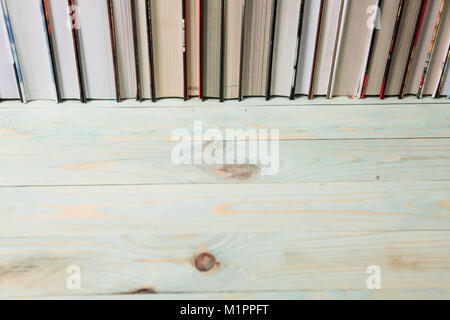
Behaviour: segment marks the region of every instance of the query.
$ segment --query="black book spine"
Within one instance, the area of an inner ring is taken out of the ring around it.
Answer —
[[[72,29],[72,37],[74,49],[76,63],[77,73],[77,77],[80,94],[80,100],[83,104],[87,102],[86,91],[84,81],[84,75],[82,66],[81,53],[81,44],[79,34],[78,21],[78,17],[76,9],[77,8],[75,0],[68,0],[69,14],[69,18],[72,23],[71,27]]]
[[[45,21],[46,40],[47,40],[51,62],[51,66],[55,88],[57,98],[57,102],[60,103],[61,101],[61,94],[59,82],[59,78],[56,65],[56,61],[53,42],[52,31],[48,8],[46,0],[41,0],[41,8]]]
[[[135,0],[130,0],[131,12],[132,27],[133,37],[134,52],[135,60],[136,85],[136,100],[141,102],[142,100],[141,87],[140,64],[139,54],[138,47],[137,29],[136,18],[136,11]]]
[[[225,60],[224,62],[225,56],[225,31],[226,33],[225,26],[225,12],[226,0],[222,0],[221,3],[221,25],[220,46],[220,78],[219,83],[220,81],[219,92],[219,98],[220,102],[224,102],[224,68]]]
[[[243,100],[243,74],[244,60],[245,38],[245,26],[246,8],[247,8],[246,4],[246,0],[242,0],[242,9],[241,30],[241,42],[240,51],[239,82],[239,87],[238,100],[241,101]]]
[[[297,36],[296,47],[295,58],[293,74],[291,84],[291,90],[289,99],[294,101],[295,95],[295,91],[297,80],[298,65],[302,34],[303,27],[304,13],[305,4],[305,0],[300,0],[301,2],[300,6],[299,19],[298,27],[297,32]]]
[[[114,77],[116,93],[116,101],[119,102],[121,101],[120,86],[119,78],[118,61],[116,44],[115,29],[114,12],[112,2],[112,0],[107,0],[108,14],[109,25],[110,35],[110,39],[112,51],[113,63],[114,73]]]
[[[155,73],[154,68],[155,70],[153,47],[153,38],[152,23],[152,19],[151,0],[147,0],[146,2],[147,22],[147,32],[148,48],[150,63],[150,74],[151,94],[151,98],[153,102],[156,102],[156,96],[155,77]]]
[[[272,72],[273,60],[274,41],[276,24],[277,9],[278,1],[276,0],[272,0],[271,20],[270,24],[269,43],[268,57],[267,66],[266,89],[265,99],[270,101],[271,95]]]

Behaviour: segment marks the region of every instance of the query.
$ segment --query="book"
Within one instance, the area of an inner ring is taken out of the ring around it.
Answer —
[[[0,100],[13,99],[20,99],[18,81],[15,74],[15,65],[8,33],[7,26],[5,21],[5,17],[3,11],[3,7],[0,2],[0,71]]]
[[[152,45],[153,47],[153,62],[155,89],[156,98],[184,98],[187,91],[185,87],[185,47],[183,9],[185,3],[181,0],[166,0],[162,1],[156,0],[151,0]]]
[[[242,96],[266,96],[267,77],[268,73],[269,41],[273,0],[247,0],[245,14],[245,32],[243,56]]]
[[[201,32],[200,28],[201,0],[186,0],[187,11],[186,30],[187,37],[186,38],[187,58],[188,66],[187,70],[188,90],[189,96],[198,96],[200,99],[200,79],[201,75],[200,70],[200,42]]]
[[[399,28],[402,17],[405,2],[402,0],[400,0],[399,3],[397,11],[395,23],[391,41],[387,60],[381,88],[380,91],[380,99],[383,99],[385,97],[385,93],[386,85],[387,84],[389,79],[393,53],[395,49],[395,47],[397,43],[397,39],[399,32]]]
[[[317,33],[317,27],[319,19],[321,1],[313,0],[304,0],[305,4],[303,20],[303,24],[298,61],[296,85],[296,95],[308,95],[310,89],[311,79],[311,71],[313,67],[315,50],[315,45]]]
[[[52,0],[46,0],[44,4],[45,4],[48,11],[48,17],[51,31],[49,35],[52,42],[56,69],[56,80],[59,85],[60,94],[62,99],[80,99],[80,88],[78,80],[78,75],[77,64],[71,27],[69,17],[70,19],[68,1]]]
[[[224,92],[224,99],[239,99],[239,91],[241,80],[240,76],[241,64],[242,41],[244,16],[245,0],[227,0],[225,4],[224,33],[225,31],[224,46],[224,71],[223,78],[224,84],[223,88]]]
[[[440,9],[441,1],[437,0],[438,1],[428,1],[422,20],[422,26],[417,41],[414,57],[412,60],[409,75],[406,83],[404,95],[416,95],[419,88],[424,67],[425,67],[426,58],[436,23],[436,19]]]
[[[349,0],[341,0],[341,1],[338,13],[338,20],[336,33],[333,47],[333,51],[329,78],[329,82],[327,90],[327,96],[326,94],[327,99],[331,99],[334,94],[334,90],[337,71],[339,63],[339,59],[341,51],[346,21],[346,16],[347,16]]]
[[[140,97],[140,92],[138,92],[138,83],[140,83],[139,70],[136,66],[139,66],[139,61],[136,48],[135,40],[136,30],[133,21],[136,21],[134,9],[134,0],[112,0],[112,9],[114,17],[114,31],[117,54],[117,68],[120,90],[120,99],[134,98],[137,99]]]
[[[423,22],[424,15],[427,8],[428,0],[421,0],[421,6],[418,15],[419,15],[416,20],[416,24],[413,37],[411,40],[411,43],[409,51],[407,63],[406,64],[402,82],[400,88],[399,98],[403,98],[405,94],[406,90],[407,81],[409,80],[409,76],[411,69],[412,63],[415,57],[418,40],[421,33]]]
[[[276,20],[273,55],[272,71],[271,92],[271,96],[290,96],[292,83],[291,83],[294,70],[294,66],[296,62],[297,38],[300,8],[302,0],[293,0],[291,1],[278,1],[277,15]]]
[[[357,97],[361,86],[361,75],[365,68],[367,51],[370,49],[372,29],[368,23],[370,16],[367,12],[368,8],[376,6],[377,0],[361,0],[359,1],[348,1],[348,7],[344,18],[345,24],[341,29],[343,33],[341,40],[340,49],[336,57],[336,70],[333,81],[333,94],[341,96]]]
[[[438,84],[436,89],[434,93],[433,92],[433,97],[436,98],[440,97],[445,82],[445,78],[450,62],[450,42],[449,42],[447,55],[442,63],[441,72]]]
[[[443,85],[440,94],[441,96],[445,96],[448,98],[450,98],[450,67],[447,67],[445,71],[445,73],[443,77],[444,78],[443,83]]]
[[[85,85],[85,94],[87,99],[107,99],[109,100],[117,98],[115,77],[114,72],[114,64],[111,43],[108,14],[108,7],[106,1],[76,0],[76,17],[78,17],[78,29],[80,44],[83,80]]]
[[[221,66],[222,24],[222,10],[223,0],[206,0],[208,1],[202,1],[201,13],[202,11],[202,77],[202,98],[220,98]]]
[[[140,98],[144,100],[153,98],[152,97],[151,72],[149,42],[148,25],[149,21],[148,16],[148,7],[147,2],[150,0],[135,0],[136,33],[136,45],[138,53],[139,68],[138,68],[140,88]]]
[[[330,85],[330,79],[332,75],[331,70],[334,58],[334,52],[336,39],[338,35],[340,10],[342,1],[340,0],[327,0],[325,4],[323,22],[322,36],[320,40],[320,49],[318,53],[316,78],[315,82],[314,93],[315,95],[324,96],[327,94],[329,83]]]
[[[22,72],[25,95],[27,100],[57,100],[56,88],[53,71],[52,61],[48,44],[45,19],[41,1],[15,0],[7,0],[5,1],[8,12],[15,43],[18,58]],[[33,52],[33,54],[28,53]]]
[[[445,1],[443,4],[441,16],[440,21],[440,27],[436,31],[436,37],[433,52],[431,57],[427,74],[423,87],[422,95],[431,96],[429,95],[435,96],[435,94],[440,82],[442,71],[446,63],[450,38],[450,24],[449,1]]]
[[[372,13],[372,18],[371,25],[372,31],[370,37],[370,44],[366,53],[365,64],[364,72],[362,73],[360,87],[358,95],[361,99],[364,99],[367,82],[372,61],[375,54],[376,46],[375,48],[375,43],[377,39],[378,34],[378,30],[382,28],[381,19],[381,9],[383,4],[383,0],[378,0],[375,7],[368,8],[368,12]]]
[[[414,33],[416,29],[416,23],[418,18],[420,17],[421,1],[404,1],[403,7],[402,16],[399,22],[396,40],[395,49],[392,54],[391,65],[389,72],[389,76],[385,84],[384,96],[400,96],[405,67],[407,65],[410,55],[410,50],[411,42],[414,37]]]
[[[322,35],[322,29],[324,10],[325,1],[324,0],[320,0],[320,3],[319,12],[316,30],[316,38],[314,47],[314,51],[310,81],[309,89],[308,94],[308,99],[313,99],[314,95],[315,75],[317,66],[318,54],[318,52],[320,48],[320,42]]]

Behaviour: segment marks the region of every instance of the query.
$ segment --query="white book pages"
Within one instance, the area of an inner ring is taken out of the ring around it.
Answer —
[[[117,54],[118,64],[118,72],[121,98],[137,98],[136,66],[134,46],[132,14],[131,2],[124,0],[112,0],[113,6],[115,29],[115,34]]]
[[[14,69],[14,65],[9,38],[3,13],[3,8],[0,3],[0,99],[19,99],[19,93],[15,76]]]
[[[450,98],[450,67],[447,67],[445,77],[444,83],[441,92],[441,96],[448,96],[446,97]]]
[[[295,89],[296,94],[308,94],[309,90],[314,57],[317,26],[319,18],[320,5],[320,1],[316,0],[305,0],[305,9],[303,21],[303,25],[300,48],[297,74],[296,91]]]
[[[184,77],[183,64],[184,36],[183,32],[184,28],[184,23],[182,15],[182,1],[178,0],[151,0],[152,22],[154,57],[155,86],[157,98],[184,97]]]
[[[334,81],[333,93],[337,96],[344,96],[357,97],[361,83],[361,74],[365,68],[367,53],[368,48],[369,50],[372,31],[368,23],[371,13],[368,13],[368,8],[376,4],[377,0],[350,0],[348,3],[348,8],[346,13],[345,22],[340,50],[336,67],[336,73]]]
[[[86,97],[92,99],[115,99],[115,93],[114,70],[109,28],[107,4],[105,0],[77,0],[77,13],[80,31],[80,48],[82,59]]]
[[[288,1],[278,1],[275,31],[273,55],[271,91],[271,95],[276,96],[290,96],[291,82],[294,70],[296,55],[297,34],[301,0],[292,0]]]
[[[431,1],[428,1],[423,20],[416,48],[409,75],[405,92],[407,94],[417,95],[418,90],[425,65],[427,54],[430,46],[430,42],[432,38],[438,14],[441,4],[441,0],[435,0]]]
[[[315,92],[316,95],[326,95],[330,81],[331,71],[333,60],[333,55],[337,34],[339,18],[339,13],[341,4],[341,0],[327,0],[325,4],[323,21],[321,42],[320,44],[317,65]]]
[[[186,0],[187,4],[187,19],[186,23],[187,37],[187,59],[188,65],[187,69],[188,91],[189,96],[199,96],[200,80],[200,0]],[[235,2],[240,2],[239,0],[235,0],[227,3],[234,5]]]
[[[137,43],[139,59],[139,66],[141,89],[141,95],[143,99],[151,99],[151,85],[150,64],[149,51],[148,36],[147,32],[148,28],[146,1],[148,0],[136,0],[135,3],[136,14],[137,34]]]
[[[242,37],[243,0],[235,0],[233,1],[227,1],[225,9],[225,47],[224,62],[225,66],[224,71],[224,99],[235,99],[239,97],[240,67],[240,61]]]
[[[442,72],[442,69],[445,63],[447,57],[450,38],[450,9],[449,11],[450,5],[448,0],[444,7],[441,19],[441,24],[438,31],[435,46],[431,60],[426,82],[425,82],[423,94],[426,95],[433,95],[436,91],[439,84]]]
[[[45,27],[44,18],[41,9],[41,0],[7,0],[6,3],[10,18],[18,56],[23,76],[25,92],[28,100],[50,99],[55,100],[56,96],[55,84],[54,82],[50,56]]]
[[[55,0],[47,0],[50,21],[52,33],[51,35],[54,49],[55,59],[57,74],[57,80],[60,86],[61,98],[64,99],[80,99],[80,89],[78,83],[78,78],[74,45],[71,27],[72,27],[71,21],[69,15],[69,10],[67,1]]]
[[[381,9],[380,25],[375,38],[372,59],[370,62],[370,67],[365,90],[365,96],[378,96],[380,93],[389,52],[392,37],[396,19],[399,0],[392,0],[383,2]]]

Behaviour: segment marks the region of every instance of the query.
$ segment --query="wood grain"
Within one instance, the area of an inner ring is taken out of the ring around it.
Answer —
[[[0,186],[50,185],[155,184],[192,184],[257,183],[375,181],[441,181],[450,179],[450,139],[420,139],[400,140],[392,139],[370,140],[281,140],[279,146],[279,172],[274,175],[262,175],[262,165],[205,165],[175,165],[171,159],[171,153],[177,142],[133,142],[119,141],[114,143],[106,141],[98,142],[86,137],[85,141],[69,144],[63,139],[47,137],[37,144],[33,140],[27,141],[18,140],[14,145],[0,149]],[[225,144],[226,150],[234,150],[235,143],[229,142]]]
[[[0,297],[27,296],[123,294],[135,292],[170,293],[200,293],[286,291],[325,290],[319,298],[334,290],[352,290],[363,291],[367,289],[366,282],[369,276],[366,272],[369,266],[376,265],[381,268],[382,288],[378,295],[383,296],[383,290],[434,290],[442,292],[444,298],[448,298],[450,258],[450,232],[417,231],[413,232],[376,232],[342,233],[338,232],[322,233],[289,232],[262,234],[246,233],[237,234],[183,235],[129,235],[102,237],[49,237],[0,239]],[[200,252],[208,252],[217,258],[217,265],[208,272],[201,272],[194,267],[193,261]],[[70,290],[65,286],[68,276],[66,272],[68,265],[78,265],[81,270],[81,290]]]
[[[0,237],[19,237],[38,236],[136,234],[165,233],[220,233],[322,231],[438,230],[450,230],[450,181],[434,182],[315,183],[289,184],[169,185],[133,186],[0,188]]]
[[[81,145],[88,142],[92,146],[105,142],[123,142],[170,141],[174,129],[184,128],[193,134],[194,121],[201,121],[205,130],[210,128],[225,130],[230,128],[241,129],[279,129],[281,140],[345,139],[442,138],[450,138],[450,110],[446,104],[425,104],[421,105],[369,105],[357,106],[353,105],[341,106],[330,105],[318,106],[289,106],[245,107],[228,108],[222,107],[198,108],[85,108],[7,108],[1,109],[0,126],[0,150],[13,147],[17,141],[26,140],[34,142],[36,146],[47,141]]]

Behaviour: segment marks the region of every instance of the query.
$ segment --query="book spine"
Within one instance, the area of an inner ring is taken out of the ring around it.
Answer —
[[[87,102],[86,94],[82,64],[81,55],[81,44],[79,34],[79,30],[77,10],[77,5],[75,0],[67,0],[68,8],[68,18],[71,24],[70,26],[72,33],[72,39],[74,50],[76,64],[77,74],[77,79],[79,88],[80,96],[80,100],[83,104]]]
[[[13,58],[15,75],[19,93],[19,96],[22,103],[26,103],[28,102],[24,85],[23,77],[20,65],[16,48],[15,43],[13,32],[10,19],[5,0],[1,0],[1,4],[3,9],[3,18],[4,18],[8,34],[10,45],[11,50],[11,54]]]
[[[359,97],[362,99],[366,98],[365,97],[365,91],[372,60],[375,49],[375,42],[378,31],[376,23],[380,20],[381,10],[383,2],[382,0],[378,0],[376,5],[377,9],[376,15],[374,19],[374,23],[372,31],[370,37],[370,41],[368,53],[365,64],[366,66],[364,71],[363,74],[360,86],[360,92]]]
[[[186,44],[187,38],[186,17],[186,9],[187,3],[186,5],[186,0],[181,0],[182,2],[182,41],[183,63],[183,84],[184,88],[183,89],[184,93],[183,94],[183,98],[185,101],[188,100],[189,95],[188,92],[188,74],[187,53],[187,42]]]
[[[448,68],[450,57],[450,43],[449,43],[447,51],[447,54],[442,64],[441,71],[441,73],[437,87],[433,95],[433,98],[437,98],[439,97],[445,80],[445,76]]]
[[[270,23],[269,42],[267,65],[266,88],[265,99],[266,101],[270,100],[271,96],[272,71],[273,63],[273,58],[274,42],[276,23],[277,10],[278,0],[272,0],[271,17]]]
[[[118,62],[116,42],[114,11],[112,3],[112,0],[107,0],[108,16],[109,24],[110,38],[112,53],[113,61],[114,77],[116,96],[116,101],[119,102],[121,101],[119,74]]]
[[[247,8],[246,4],[246,0],[242,0],[242,7],[241,28],[241,36],[240,51],[240,55],[239,76],[239,87],[238,100],[241,101],[243,100],[243,74],[244,60],[245,38],[245,26],[246,8]]]
[[[206,72],[205,64],[205,60],[206,56],[204,52],[206,49],[206,34],[205,29],[206,25],[205,20],[206,22],[206,2],[199,0],[200,8],[200,64],[200,77],[199,94],[199,98],[203,101],[207,100],[206,99],[204,91],[205,91],[204,77]]]
[[[442,19],[441,19],[446,0],[442,0],[440,9],[438,15],[433,34],[429,48],[426,58],[424,69],[422,75],[421,80],[417,94],[417,98],[423,98],[423,91],[427,78],[430,64],[434,51],[435,48],[437,35],[439,31],[441,24]]]
[[[308,95],[308,99],[312,100],[314,96],[315,80],[315,76],[317,65],[317,63],[321,38],[324,10],[325,0],[321,0],[319,12],[319,17],[317,26],[316,31],[316,35],[314,53],[312,69],[311,73],[309,91]]]
[[[132,30],[133,38],[133,42],[135,61],[136,86],[136,100],[142,102],[141,85],[140,64],[138,44],[137,27],[137,22],[136,24],[137,18],[136,7],[135,0],[129,0],[130,2],[131,12]]]
[[[380,93],[380,99],[384,99],[386,86],[389,78],[390,71],[392,60],[399,29],[399,27],[402,15],[404,4],[404,0],[400,0],[397,12],[395,25],[394,26],[393,36],[392,37],[387,61],[385,69],[385,71],[381,88]]]
[[[342,44],[343,35],[345,27],[348,8],[349,0],[341,0],[341,4],[339,17],[338,28],[338,32],[337,30],[335,45],[333,54],[332,65],[330,72],[329,85],[328,84],[327,98],[330,99],[333,97],[334,91],[335,82],[337,70],[337,66],[339,62],[340,55]]]
[[[295,95],[295,91],[297,80],[297,74],[299,62],[299,56],[302,36],[303,26],[304,16],[305,0],[300,0],[299,18],[298,23],[296,42],[294,57],[294,61],[293,72],[291,82],[291,86],[289,99],[294,101]]]
[[[416,24],[414,34],[409,51],[409,59],[406,65],[401,85],[401,90],[399,96],[400,99],[404,98],[405,93],[408,79],[414,56],[419,36],[424,17],[425,12],[427,7],[428,0],[422,0],[418,18],[417,17]]]
[[[220,77],[219,94],[219,98],[220,102],[224,102],[224,79],[225,51],[225,14],[226,0],[221,0],[221,24],[220,45]]]
[[[151,96],[152,102],[156,102],[156,98],[157,98],[156,94],[155,77],[155,70],[154,57],[153,42],[152,19],[152,17],[151,0],[146,0],[147,26],[147,42],[150,64],[149,62],[150,74]]]
[[[52,31],[50,20],[48,7],[47,0],[41,0],[40,4],[40,8],[45,35],[48,53],[49,57],[49,61],[52,74],[52,78],[54,85],[57,103],[61,103],[61,92],[59,84],[59,79],[57,70],[56,65],[56,61],[53,42]]]

